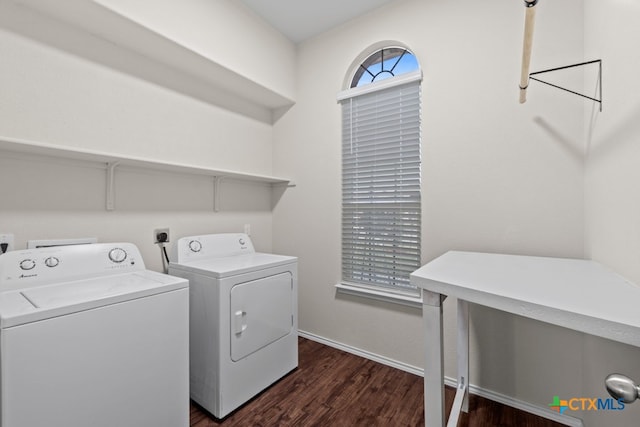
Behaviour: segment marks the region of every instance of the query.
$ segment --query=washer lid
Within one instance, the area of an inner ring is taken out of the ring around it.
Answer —
[[[0,293],[0,327],[5,328],[104,306],[188,287],[187,280],[146,270],[140,272],[59,283],[36,287],[8,291]]]
[[[224,257],[217,257],[206,259],[202,259],[181,264],[172,263],[169,267],[174,268],[199,272],[206,271],[206,274],[215,278],[222,278],[268,268],[274,267],[297,262],[297,257],[272,254],[260,253],[251,253],[244,255],[239,255]]]

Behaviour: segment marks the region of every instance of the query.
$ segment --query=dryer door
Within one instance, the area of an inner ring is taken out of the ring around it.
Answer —
[[[231,317],[230,321],[231,329],[231,357],[232,361],[238,361],[279,339],[289,334],[293,328],[293,280],[290,272],[286,272],[236,285],[231,289]]]

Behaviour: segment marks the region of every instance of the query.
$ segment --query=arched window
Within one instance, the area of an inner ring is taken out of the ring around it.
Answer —
[[[406,49],[398,47],[388,47],[380,50],[370,55],[365,61],[360,64],[355,73],[350,86],[352,88],[378,81],[413,71],[419,70],[419,66],[416,57]]]
[[[350,292],[366,293],[373,287],[377,296],[382,288],[389,294],[419,297],[417,289],[410,284],[409,275],[420,266],[421,227],[421,160],[420,113],[421,71],[416,57],[408,49],[392,46],[377,50],[349,72],[350,87],[339,93],[338,99],[342,106],[342,283],[337,286]]]

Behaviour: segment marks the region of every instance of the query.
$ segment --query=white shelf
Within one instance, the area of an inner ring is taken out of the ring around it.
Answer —
[[[267,87],[231,69],[200,53],[94,1],[78,0],[68,0],[61,2],[52,2],[40,0],[10,0],[0,4],[0,28],[4,28],[81,57],[223,108],[266,122],[272,122],[278,111],[291,107],[295,103],[291,97]]]
[[[294,186],[293,182],[286,178],[213,168],[202,166],[161,161],[133,156],[127,156],[110,153],[25,140],[0,136],[0,151],[5,151],[26,154],[75,160],[103,164],[107,172],[107,191],[106,210],[114,210],[115,189],[113,185],[115,172],[118,167],[125,166],[140,169],[147,169],[165,172],[208,176],[213,178],[214,186],[215,201],[214,211],[218,209],[218,186],[223,179],[229,179],[265,183],[274,186]]]

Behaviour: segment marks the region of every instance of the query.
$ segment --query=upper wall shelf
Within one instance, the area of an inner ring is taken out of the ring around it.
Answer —
[[[25,36],[77,56],[217,106],[264,122],[273,123],[277,114],[293,105],[294,101],[290,96],[267,87],[231,69],[200,53],[94,1],[82,0],[67,0],[63,2],[53,2],[38,0],[11,0],[0,3],[0,27]]]
[[[289,179],[265,175],[253,174],[221,169],[217,169],[193,165],[160,161],[133,156],[126,156],[96,151],[37,142],[5,137],[0,136],[0,150],[18,153],[68,159],[101,164],[106,168],[107,176],[106,209],[113,210],[115,197],[114,177],[116,169],[121,166],[126,166],[139,169],[146,169],[166,172],[208,176],[213,178],[214,186],[214,210],[218,211],[219,201],[219,184],[224,179],[230,179],[264,183],[273,186],[295,186]]]

